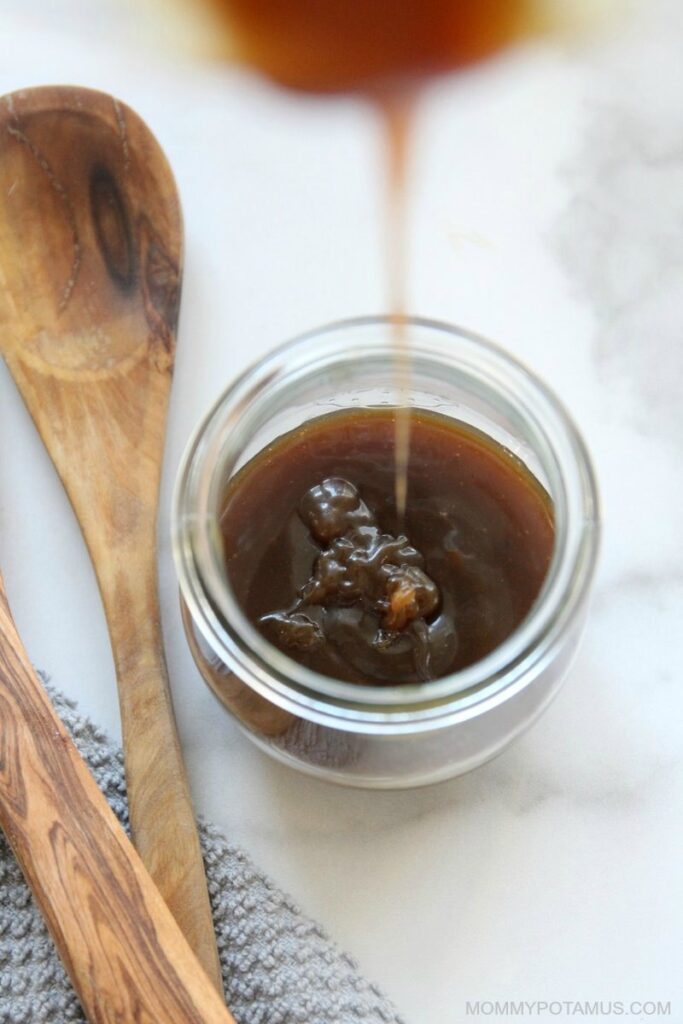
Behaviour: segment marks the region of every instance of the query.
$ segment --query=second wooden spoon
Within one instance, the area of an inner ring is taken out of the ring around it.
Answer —
[[[149,130],[131,110],[107,95],[83,89],[56,87],[26,90],[0,99],[0,349],[56,466],[80,522],[98,578],[112,642],[118,680],[131,825],[137,850],[205,970],[222,992],[216,945],[195,822],[173,715],[162,644],[156,577],[156,524],[159,481],[180,294],[182,231],[177,193],[167,161]]]

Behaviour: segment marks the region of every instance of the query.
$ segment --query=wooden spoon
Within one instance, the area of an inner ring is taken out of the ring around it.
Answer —
[[[156,574],[156,519],[165,425],[173,365],[181,280],[182,230],[178,198],[170,168],[156,140],[137,115],[111,96],[79,88],[52,87],[23,90],[0,99],[0,349],[57,469],[78,517],[98,577],[116,663],[132,834],[139,854],[202,965],[222,992],[216,944],[196,827],[173,712],[162,644]]]
[[[0,822],[38,902],[90,1022],[156,1024],[236,1024],[198,962],[47,698],[16,632],[0,576]]]

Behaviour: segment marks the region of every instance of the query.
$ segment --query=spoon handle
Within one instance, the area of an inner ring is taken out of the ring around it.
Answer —
[[[163,1021],[167,1024],[235,1024],[232,1017],[200,966],[49,702],[16,632],[0,575],[0,822],[40,907],[89,1020],[106,1024],[133,1020],[146,1024]]]
[[[131,830],[135,847],[195,954],[220,993],[223,989],[205,873],[183,758],[177,732],[163,648],[156,581],[155,540],[151,523],[146,530],[143,522],[141,530],[133,531],[123,563],[103,550],[93,552],[108,623],[117,676]]]

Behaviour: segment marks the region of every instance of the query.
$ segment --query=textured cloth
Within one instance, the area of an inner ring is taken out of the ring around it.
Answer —
[[[339,952],[317,924],[306,918],[239,850],[230,845],[215,828],[202,824],[200,830],[228,1005],[240,1024],[402,1024],[395,1010],[378,989],[361,976],[352,958]],[[64,1024],[84,1020],[83,1013],[18,866],[4,838],[0,832],[0,1023],[8,1024]],[[93,724],[78,714],[73,703],[48,687],[54,705],[120,822],[127,828],[127,804],[121,751]]]

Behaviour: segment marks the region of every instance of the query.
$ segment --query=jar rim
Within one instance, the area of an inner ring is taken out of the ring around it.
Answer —
[[[538,596],[525,619],[500,645],[479,661],[439,679],[421,683],[365,686],[321,675],[296,662],[265,639],[246,618],[233,594],[220,563],[216,518],[210,514],[210,499],[221,454],[240,417],[262,391],[311,370],[316,361],[338,359],[349,352],[339,344],[339,337],[367,329],[388,332],[396,322],[396,317],[368,316],[336,321],[293,337],[251,365],[225,389],[196,428],[182,458],[174,494],[172,516],[173,551],[182,596],[209,646],[242,680],[279,706],[330,724],[392,723],[398,727],[419,717],[428,728],[453,713],[467,717],[517,691],[530,677],[530,668],[546,658],[582,603],[593,575],[599,543],[599,504],[595,476],[584,441],[560,400],[533,372],[495,343],[460,327],[421,317],[401,317],[408,330],[422,334],[419,340],[408,335],[407,345],[412,360],[430,358],[475,372],[475,364],[485,361],[487,371],[505,378],[510,398],[539,435],[557,469],[560,502],[556,501],[556,538],[551,563]],[[455,340],[463,347],[456,360],[452,347]],[[376,345],[378,351],[389,352],[386,341]],[[367,358],[372,346],[365,343],[361,352]],[[316,340],[315,353],[307,347]]]

